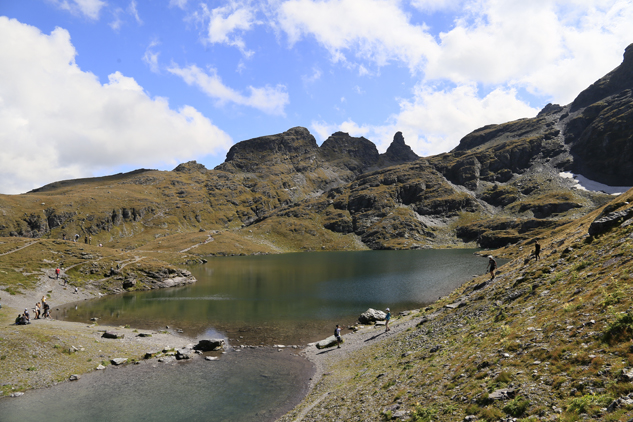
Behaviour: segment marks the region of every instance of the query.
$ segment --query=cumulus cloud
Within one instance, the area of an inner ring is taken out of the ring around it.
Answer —
[[[290,0],[280,4],[277,13],[278,27],[286,33],[292,46],[304,37],[312,36],[329,52],[333,62],[347,61],[349,55],[359,60],[365,60],[383,66],[392,61],[404,62],[412,69],[418,69],[428,57],[434,56],[437,52],[437,44],[424,26],[410,24],[409,16],[400,7],[399,2],[386,0]]]
[[[188,85],[192,85],[197,87],[210,97],[216,100],[218,105],[223,105],[230,102],[240,105],[252,107],[272,115],[285,115],[284,107],[289,103],[289,97],[285,87],[281,85],[274,87],[267,86],[260,88],[248,86],[249,95],[243,95],[224,84],[215,69],[211,68],[208,73],[194,65],[182,68],[173,63],[167,70],[171,73],[181,77]]]
[[[413,98],[399,100],[400,111],[389,118],[387,123],[380,125],[358,123],[350,119],[335,125],[324,122],[312,122],[311,128],[320,136],[338,131],[346,132],[353,136],[364,136],[376,144],[380,151],[385,151],[392,141],[395,133],[401,130],[407,143],[418,155],[425,156],[446,152],[458,145],[460,139],[470,132],[487,124],[502,123],[525,117],[534,117],[538,111],[517,99],[517,92],[513,89],[498,88],[482,97],[473,83],[445,89],[439,89],[422,85],[416,87]]]
[[[57,28],[50,35],[42,34],[39,29],[0,16],[0,80],[12,82],[0,85],[0,142],[3,147],[0,151],[0,176],[2,193],[18,193],[58,180],[90,176],[120,166],[141,167],[174,166],[180,162],[204,155],[223,152],[231,143],[231,138],[190,105],[173,111],[165,98],[151,98],[134,79],[117,72],[110,75],[108,83],[102,84],[94,74],[82,71],[75,62],[76,52],[65,29]]]
[[[482,97],[479,93],[476,84],[467,84],[448,89],[437,90],[426,86],[417,87],[412,99],[401,100],[399,113],[393,116],[393,127],[402,131],[409,145],[420,155],[431,155],[447,151],[456,146],[461,138],[473,130],[488,124],[501,123],[525,117],[533,117],[539,112],[517,98],[516,89],[498,88]]]
[[[101,0],[47,0],[51,3],[62,9],[70,12],[75,15],[83,15],[83,16],[93,20],[98,20],[101,9],[106,6],[106,2]]]
[[[197,17],[198,21],[208,22],[206,25],[206,35],[203,42],[231,45],[239,49],[246,58],[252,56],[253,52],[247,48],[245,43],[241,35],[246,32],[252,29],[258,22],[255,18],[257,8],[253,7],[247,2],[241,2],[231,1],[226,5],[209,10],[205,3],[201,4],[201,12]]]
[[[555,102],[567,103],[584,88],[619,63],[623,49],[633,38],[633,4],[620,0],[538,0],[527,2],[501,2],[493,0],[467,2],[464,6],[467,12],[458,19],[454,28],[440,35],[440,53],[429,58],[425,75],[427,79],[449,79],[455,82],[475,81],[487,84],[500,84],[509,83],[523,87],[536,94],[548,96]]]

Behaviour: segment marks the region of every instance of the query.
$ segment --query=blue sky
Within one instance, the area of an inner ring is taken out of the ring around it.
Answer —
[[[633,3],[629,0],[320,0],[201,1],[189,0],[0,0],[0,193],[20,193],[57,180],[108,174],[139,168],[173,169],[178,163],[194,159],[211,168],[223,161],[230,145],[243,140],[281,132],[296,126],[306,126],[321,144],[335,130],[369,138],[384,152],[396,131],[402,131],[406,142],[422,156],[449,151],[469,132],[484,125],[533,116],[548,102],[566,104],[591,83],[621,63],[624,48],[633,41]]]

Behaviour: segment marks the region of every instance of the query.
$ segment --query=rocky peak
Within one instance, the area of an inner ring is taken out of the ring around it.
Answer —
[[[215,169],[229,171],[236,169],[247,171],[258,171],[260,167],[289,161],[294,163],[308,157],[312,157],[318,152],[318,146],[315,139],[305,127],[294,127],[282,133],[255,138],[237,143],[229,149],[225,162]]]
[[[370,141],[363,137],[353,137],[344,132],[335,132],[321,145],[320,150],[325,159],[338,166],[344,167],[357,174],[362,173],[368,169],[374,168],[380,157],[376,146]]]
[[[197,172],[204,173],[207,171],[206,167],[202,164],[197,163],[194,159],[194,161],[191,161],[184,163],[179,164],[173,171],[176,172],[190,173]]]
[[[537,117],[541,117],[546,115],[559,113],[560,112],[564,110],[564,108],[558,104],[556,104],[548,103],[537,115]]]
[[[579,94],[572,104],[571,110],[575,111],[581,108],[586,107],[609,96],[613,95],[627,89],[633,88],[633,44],[630,44],[625,50],[622,63],[612,71],[594,83]]]
[[[397,163],[401,163],[413,161],[417,160],[420,157],[414,153],[410,146],[406,145],[402,132],[399,131],[395,134],[392,142],[383,156],[387,161]]]

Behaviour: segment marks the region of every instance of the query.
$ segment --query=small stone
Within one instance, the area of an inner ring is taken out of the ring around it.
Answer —
[[[80,375],[74,374],[69,377],[70,382],[71,381],[76,381],[80,379],[81,377]]]
[[[117,366],[127,362],[128,359],[126,358],[115,358],[111,360],[111,362],[112,364]]]
[[[211,356],[207,356],[206,355],[205,360],[210,361],[214,361],[218,360],[218,357]]]
[[[105,368],[106,367],[101,364],[99,364],[96,368],[96,370],[104,370]]]

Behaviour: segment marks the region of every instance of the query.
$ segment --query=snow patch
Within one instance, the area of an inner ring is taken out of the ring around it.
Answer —
[[[600,183],[589,179],[579,174],[574,174],[570,172],[562,172],[558,174],[561,176],[561,177],[574,180],[576,182],[574,186],[575,188],[588,191],[602,192],[613,195],[618,195],[623,193],[629,190],[632,186],[611,186]]]

